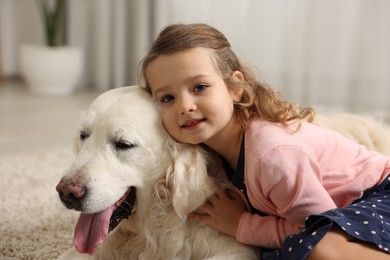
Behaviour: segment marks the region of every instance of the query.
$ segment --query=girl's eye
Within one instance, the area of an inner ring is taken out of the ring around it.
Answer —
[[[162,103],[168,103],[173,100],[174,100],[174,97],[171,95],[166,95],[164,96],[160,99],[161,104]]]
[[[204,91],[208,86],[203,84],[200,84],[195,86],[193,91],[196,92]]]

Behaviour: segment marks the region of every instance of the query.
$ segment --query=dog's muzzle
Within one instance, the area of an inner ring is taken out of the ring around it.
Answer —
[[[130,187],[120,199],[108,208],[100,212],[88,214],[89,213],[83,213],[83,201],[87,199],[88,190],[85,186],[71,180],[62,179],[56,188],[59,194],[60,199],[67,208],[76,210],[82,212],[76,225],[74,237],[74,243],[77,250],[81,253],[93,254],[97,246],[103,242],[107,237],[108,233],[117,227],[121,220],[126,219],[133,213],[136,200],[136,187]]]

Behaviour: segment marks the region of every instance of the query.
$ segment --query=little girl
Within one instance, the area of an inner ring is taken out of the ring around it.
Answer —
[[[202,207],[207,215],[189,214],[191,219],[211,226],[243,243],[270,249],[263,253],[263,259],[365,259],[390,259],[390,158],[368,150],[333,131],[320,128],[313,124],[314,112],[311,108],[301,108],[281,99],[273,89],[257,81],[251,71],[240,63],[224,35],[216,29],[204,24],[177,24],[166,27],[159,35],[141,65],[145,86],[159,104],[164,126],[171,136],[179,142],[204,145],[219,155],[224,163],[229,180],[245,194],[251,209],[247,210],[240,199],[229,192],[219,191]]]

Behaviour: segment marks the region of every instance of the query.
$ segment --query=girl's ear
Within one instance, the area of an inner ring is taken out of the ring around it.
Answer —
[[[232,95],[233,99],[234,102],[238,102],[241,100],[243,92],[243,86],[240,84],[235,84],[231,89],[230,87],[230,91]],[[245,79],[243,74],[239,71],[234,71],[232,75],[233,80],[240,83],[244,81]]]
[[[234,80],[241,81],[241,82],[245,80],[244,75],[243,76],[242,72],[236,70],[236,71],[233,72],[232,76]]]

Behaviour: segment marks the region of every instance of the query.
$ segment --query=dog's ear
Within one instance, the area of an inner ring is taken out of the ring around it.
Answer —
[[[182,217],[191,212],[206,202],[207,198],[214,193],[216,185],[211,177],[207,174],[207,155],[199,146],[191,145],[176,144],[172,146],[171,157],[172,159],[167,178],[168,184],[172,191],[173,195],[173,205],[174,209],[179,216]]]

